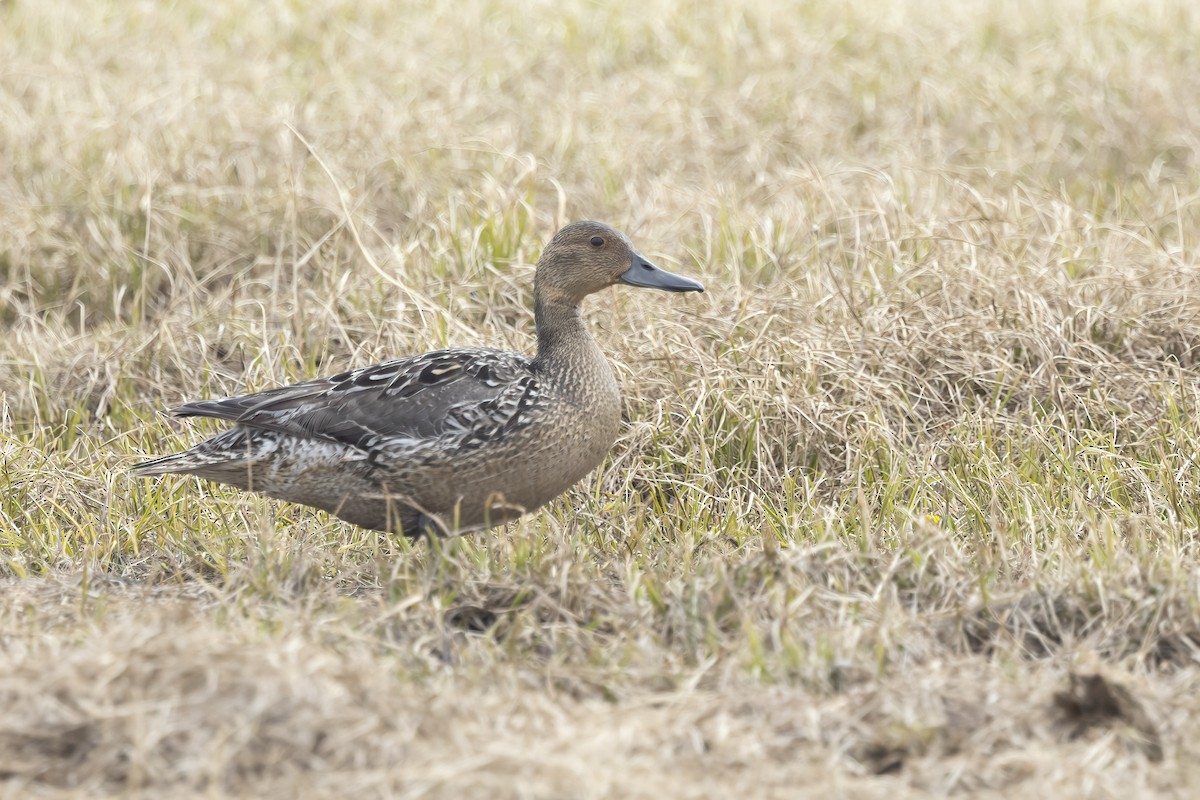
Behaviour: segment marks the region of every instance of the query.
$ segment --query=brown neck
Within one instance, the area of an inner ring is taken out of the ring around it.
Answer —
[[[562,398],[588,405],[593,411],[617,418],[619,414],[619,390],[607,359],[586,327],[578,302],[559,302],[539,297],[535,304],[538,340],[538,351],[531,365],[534,370],[554,377],[553,384]]]
[[[537,354],[534,362],[543,364],[561,357],[565,357],[582,346],[594,349],[595,345],[582,317],[580,305],[576,303],[547,301],[538,296],[535,302],[535,319],[538,341]]]

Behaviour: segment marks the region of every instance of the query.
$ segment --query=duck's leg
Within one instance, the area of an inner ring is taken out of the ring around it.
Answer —
[[[419,539],[423,538],[427,540],[431,548],[433,548],[435,539],[444,538],[449,538],[450,532],[443,522],[436,516],[420,512],[417,516],[417,532],[414,538]]]

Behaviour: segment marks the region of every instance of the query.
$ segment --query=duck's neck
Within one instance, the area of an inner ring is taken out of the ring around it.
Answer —
[[[539,297],[535,303],[535,318],[538,341],[537,353],[533,363],[546,371],[585,372],[599,369],[611,376],[606,359],[593,338],[584,321],[579,304],[547,301]]]

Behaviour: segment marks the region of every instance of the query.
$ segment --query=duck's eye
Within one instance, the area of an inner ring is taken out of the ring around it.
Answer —
[[[598,248],[604,245],[605,241],[601,236],[595,236],[590,239],[591,246]]]

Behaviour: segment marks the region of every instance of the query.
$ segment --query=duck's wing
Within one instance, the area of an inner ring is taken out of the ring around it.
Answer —
[[[389,443],[408,439],[415,443],[438,441],[451,448],[470,447],[528,423],[538,404],[538,382],[527,358],[507,351],[466,348],[433,352],[349,371],[327,378],[230,398],[192,402],[171,410],[177,416],[213,417],[242,425],[301,437],[339,442],[369,452]]]

